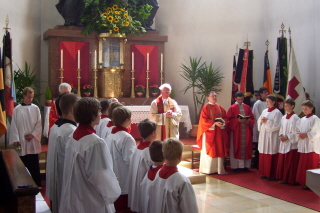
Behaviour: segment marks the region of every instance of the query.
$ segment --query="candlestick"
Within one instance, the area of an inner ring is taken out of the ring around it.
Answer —
[[[132,70],[134,70],[134,52],[132,52]]]
[[[78,73],[77,79],[78,81],[78,88],[77,95],[81,96],[81,94],[80,89],[81,91],[80,82],[81,78],[80,73],[81,73],[81,69],[77,69]]]
[[[97,52],[95,49],[94,60],[94,70],[98,69],[97,68]]]
[[[149,53],[147,53],[147,70],[149,70]]]
[[[78,50],[78,69],[80,69],[80,50]]]
[[[131,72],[132,74],[131,81],[132,79],[131,84],[132,82],[131,93],[131,98],[135,98],[134,87],[134,78],[135,80],[134,76],[134,72],[136,71],[132,70]]]
[[[149,72],[151,71],[147,70],[146,73],[147,74],[146,81],[146,98],[149,98]]]
[[[161,53],[161,60],[160,64],[161,62],[161,67],[160,71],[163,71],[163,53]]]
[[[60,78],[59,76],[60,80],[60,84],[63,83],[63,78],[64,80],[63,73],[64,69],[62,68],[58,70],[60,70]]]
[[[63,49],[61,49],[61,64],[60,68],[63,69]]]
[[[97,91],[97,73],[96,75],[97,69],[94,69],[94,98],[98,98]]]

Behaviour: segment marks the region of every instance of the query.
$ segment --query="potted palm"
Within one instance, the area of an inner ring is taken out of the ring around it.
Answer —
[[[188,82],[187,86],[183,90],[184,94],[191,89],[192,93],[193,100],[195,112],[194,113],[196,124],[193,125],[193,129],[191,131],[189,136],[196,137],[197,133],[197,129],[201,110],[206,101],[206,95],[211,91],[220,92],[221,89],[216,88],[222,82],[222,78],[224,78],[221,73],[219,68],[213,68],[212,62],[208,66],[206,62],[201,63],[201,56],[199,59],[190,57],[189,64],[185,65],[186,64],[181,64],[181,68],[184,69],[180,75]]]
[[[51,106],[52,102],[52,95],[49,85],[46,86],[45,97],[45,105],[47,106]]]

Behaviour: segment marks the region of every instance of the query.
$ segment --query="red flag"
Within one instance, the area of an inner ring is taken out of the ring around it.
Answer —
[[[3,74],[2,64],[1,57],[1,49],[0,51],[0,136],[1,136],[6,133],[7,128],[6,123],[6,113],[4,109],[4,102],[5,96]]]
[[[268,56],[268,49],[265,54],[264,63],[264,74],[263,87],[267,88],[268,89],[268,93],[271,94],[272,94],[272,85],[271,74],[269,61]]]
[[[238,90],[238,85],[234,83],[235,79],[236,71],[237,66],[236,68],[236,58],[234,55],[233,60],[233,71],[232,86],[232,92],[231,101],[231,105],[235,103],[234,94],[235,96],[235,94]]]

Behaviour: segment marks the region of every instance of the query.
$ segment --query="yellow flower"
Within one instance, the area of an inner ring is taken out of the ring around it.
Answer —
[[[112,9],[113,8],[115,10],[119,9],[118,8],[118,5],[113,5]]]
[[[124,14],[124,18],[128,19],[128,14]]]
[[[120,15],[120,11],[115,11],[115,14]]]
[[[112,16],[108,16],[108,18],[107,18],[109,22],[112,22],[113,21],[113,17]]]
[[[128,22],[125,22],[125,25],[126,27],[130,25],[130,22],[126,21]]]
[[[120,10],[124,12],[125,10],[126,9],[120,8]]]
[[[105,16],[109,15],[105,12],[103,13],[101,14]]]
[[[108,12],[112,12],[112,8],[110,7],[109,7],[105,10]]]
[[[119,21],[118,17],[117,19],[116,17],[114,20],[115,23],[118,23]]]
[[[114,27],[114,31],[119,31],[119,27]]]

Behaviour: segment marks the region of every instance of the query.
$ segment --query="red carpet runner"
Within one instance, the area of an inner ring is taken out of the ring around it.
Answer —
[[[252,172],[243,172],[235,173],[231,171],[226,171],[230,174],[226,175],[221,175],[215,174],[210,176],[224,181],[244,187],[248,189],[256,191],[265,194],[296,204],[318,211],[320,211],[320,197],[313,192],[309,190],[303,190],[301,186],[291,186],[287,184],[279,184],[278,181],[268,181],[260,178],[257,170],[253,169],[252,168]]]

